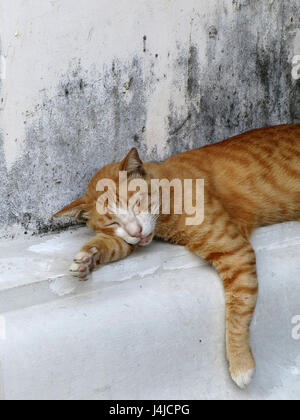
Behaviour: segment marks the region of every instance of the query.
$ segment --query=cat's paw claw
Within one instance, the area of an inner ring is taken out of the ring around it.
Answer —
[[[235,375],[231,375],[233,380],[239,388],[244,389],[251,383],[255,373],[255,368],[253,368],[246,371],[241,373],[241,372]]]
[[[89,275],[95,267],[94,255],[95,256],[97,252],[97,250],[96,249],[92,249],[90,254],[86,252],[81,252],[75,256],[73,263],[70,268],[70,271],[73,276],[78,278],[82,281],[86,281],[87,280]]]

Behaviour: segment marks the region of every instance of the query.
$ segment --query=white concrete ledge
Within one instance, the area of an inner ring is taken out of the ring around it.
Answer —
[[[94,273],[90,282],[81,284],[69,276],[68,269],[72,258],[90,234],[87,228],[44,237],[2,242],[0,246],[0,399],[170,399],[230,398],[237,399],[300,398],[300,345],[292,319],[300,313],[300,224],[291,223],[261,229],[254,234],[253,241],[257,254],[260,289],[260,297],[253,325],[253,347],[258,367],[253,384],[245,391],[238,390],[230,379],[225,358],[224,339],[224,297],[221,283],[215,271],[202,260],[188,253],[185,249],[158,242],[147,249],[141,249],[126,260],[103,267]]]

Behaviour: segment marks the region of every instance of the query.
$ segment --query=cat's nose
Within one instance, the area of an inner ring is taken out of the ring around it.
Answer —
[[[135,231],[133,235],[133,237],[140,238],[142,235],[142,227],[140,226],[138,226]]]

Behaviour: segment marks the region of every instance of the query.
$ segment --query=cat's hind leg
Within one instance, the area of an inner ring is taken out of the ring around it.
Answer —
[[[97,267],[104,264],[117,261],[126,257],[132,253],[135,248],[134,246],[128,244],[120,238],[103,234],[98,234],[84,245],[80,252],[75,257],[70,269],[71,274],[83,281],[87,280],[91,272]]]
[[[249,241],[239,234],[235,227],[231,226],[224,234],[220,235],[221,240],[218,242],[213,231],[207,234],[205,244],[199,245],[195,244],[188,246],[189,249],[211,262],[219,272],[224,285],[226,301],[226,338],[227,356],[229,363],[230,372],[233,380],[240,388],[244,388],[250,383],[255,372],[255,361],[250,346],[250,326],[257,300],[258,286],[256,271],[256,260],[254,251]]]
[[[245,243],[225,252],[213,253],[207,256],[207,259],[212,262],[220,274],[224,285],[226,300],[226,338],[227,356],[229,363],[232,378],[240,388],[245,388],[251,381],[255,371],[255,363],[250,346],[250,326],[257,300],[258,287],[255,255],[250,243]]]

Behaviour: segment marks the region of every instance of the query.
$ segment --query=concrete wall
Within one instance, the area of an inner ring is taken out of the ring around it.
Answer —
[[[218,141],[245,130],[278,123],[288,123],[300,120],[300,83],[291,77],[293,56],[300,53],[300,33],[299,0],[282,1],[278,0],[88,0],[0,0],[0,49],[2,68],[0,111],[0,230],[2,235],[17,232],[42,232],[63,226],[50,220],[51,214],[83,192],[94,172],[110,161],[122,158],[131,146],[137,146],[145,159],[161,159],[171,154],[197,146]]]

